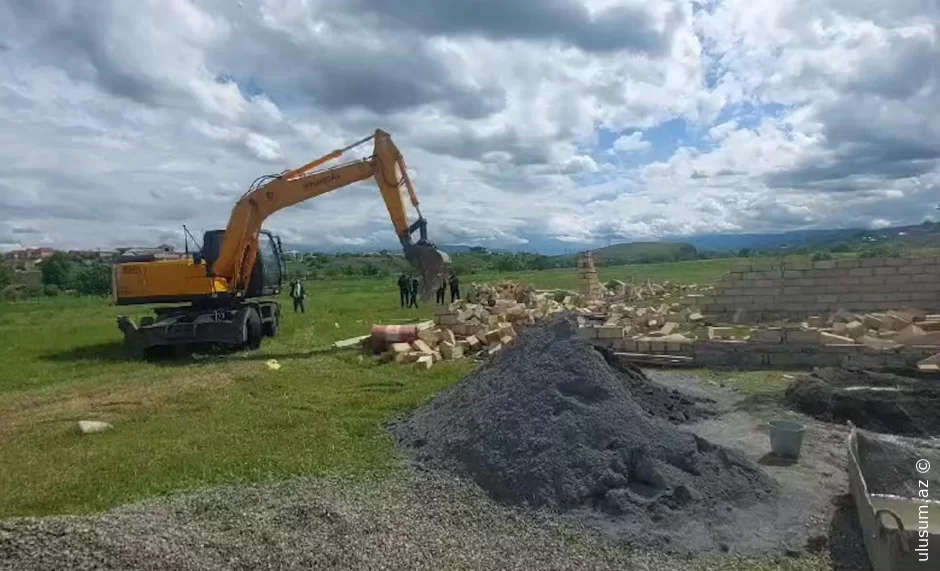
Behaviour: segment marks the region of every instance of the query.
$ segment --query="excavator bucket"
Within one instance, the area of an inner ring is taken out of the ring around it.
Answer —
[[[405,257],[416,270],[419,276],[420,288],[420,293],[422,300],[428,300],[447,278],[452,274],[451,260],[448,254],[431,246],[417,244],[405,246]]]

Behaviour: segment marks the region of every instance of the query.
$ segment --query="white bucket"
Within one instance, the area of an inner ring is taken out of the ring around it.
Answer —
[[[769,422],[771,450],[773,454],[781,458],[788,458],[795,459],[799,457],[806,426],[798,422],[786,420],[776,420]]]

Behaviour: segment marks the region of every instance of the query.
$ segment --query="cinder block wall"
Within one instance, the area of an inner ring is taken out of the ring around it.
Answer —
[[[764,267],[747,266],[739,268],[723,277],[716,285],[713,295],[704,301],[703,311],[709,315],[728,318],[741,308],[745,310],[747,320],[807,317],[811,315],[824,315],[840,309],[852,311],[873,311],[914,307],[933,313],[940,313],[940,257],[903,257],[854,259],[807,262],[801,265],[786,264]]]

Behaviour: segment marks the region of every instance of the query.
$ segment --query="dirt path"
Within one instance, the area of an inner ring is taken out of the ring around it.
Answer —
[[[783,497],[787,499],[776,513],[767,512],[762,520],[759,507],[756,513],[750,514],[751,520],[768,526],[767,533],[776,533],[791,550],[825,551],[833,560],[834,569],[866,569],[868,565],[850,498],[846,496],[848,492],[846,443],[849,431],[847,427],[825,423],[786,409],[781,396],[749,396],[709,384],[696,377],[675,372],[649,371],[649,375],[655,382],[694,395],[709,395],[714,399],[720,414],[712,418],[685,424],[683,428],[711,441],[738,450],[757,463],[783,487]],[[805,424],[807,428],[799,461],[795,463],[782,462],[770,453],[767,422],[776,419],[795,420]]]

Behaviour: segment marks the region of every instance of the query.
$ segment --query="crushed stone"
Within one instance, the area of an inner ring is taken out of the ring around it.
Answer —
[[[916,472],[915,465],[920,460],[927,460],[931,466],[940,467],[940,445],[922,441],[915,442],[892,436],[869,434],[859,430],[856,434],[859,467],[865,480],[869,494],[886,494],[918,499],[926,488],[932,498],[935,490],[940,489],[940,470],[934,469],[925,474]]]
[[[779,540],[756,523],[738,515],[752,506],[774,504],[780,486],[751,461],[738,452],[712,444],[674,425],[658,406],[643,406],[641,379],[633,372],[613,369],[601,354],[577,335],[577,323],[572,315],[559,315],[525,331],[513,344],[408,418],[393,423],[390,428],[420,468],[446,469],[471,478],[498,500],[567,513],[633,547],[694,555],[779,547]]]

